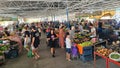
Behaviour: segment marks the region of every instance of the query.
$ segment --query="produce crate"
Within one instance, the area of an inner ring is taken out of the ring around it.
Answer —
[[[88,46],[84,47],[78,46],[77,45],[80,56],[81,55],[86,55],[93,54],[93,46]]]
[[[86,55],[93,54],[93,53],[92,49],[88,49],[90,50],[84,50],[82,55]]]
[[[86,46],[88,47],[84,47],[83,50],[91,50],[92,48],[92,46]]]
[[[87,55],[80,55],[80,59],[84,62],[91,61],[93,60],[93,55],[91,54]]]

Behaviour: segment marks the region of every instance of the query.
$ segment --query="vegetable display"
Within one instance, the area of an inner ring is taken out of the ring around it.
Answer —
[[[91,46],[93,43],[91,41],[87,41],[85,42],[84,42],[80,44],[82,47]]]
[[[120,54],[116,52],[112,52],[109,56],[109,58],[115,61],[120,61]]]
[[[112,54],[111,57],[111,58],[115,59],[119,59],[120,57],[120,55],[116,54]]]

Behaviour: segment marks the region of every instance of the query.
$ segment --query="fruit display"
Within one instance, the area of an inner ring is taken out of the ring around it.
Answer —
[[[83,47],[90,46],[93,44],[91,41],[87,41],[82,43],[79,45]]]
[[[96,52],[104,56],[108,57],[110,53],[114,52],[110,49],[104,48],[100,49],[97,49]]]

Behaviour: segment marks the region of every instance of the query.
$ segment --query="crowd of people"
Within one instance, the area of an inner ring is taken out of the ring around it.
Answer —
[[[72,43],[74,43],[73,40],[76,32],[84,32],[84,28],[85,29],[89,30],[89,34],[92,35],[89,37],[93,38],[97,38],[99,34],[100,39],[101,38],[101,34],[104,34],[102,24],[100,21],[97,26],[93,23],[88,23],[84,22],[84,24],[81,22],[73,25],[69,23],[68,23],[69,25],[64,24],[66,23],[59,23],[59,26],[57,23],[57,25],[52,22],[48,22],[50,23],[39,23],[23,24],[15,25],[11,26],[13,27],[12,31],[9,30],[9,27],[6,27],[3,32],[2,37],[0,39],[7,39],[18,42],[19,46],[19,52],[20,54],[23,50],[23,46],[25,50],[29,52],[31,49],[34,56],[34,59],[39,59],[40,57],[39,51],[39,47],[41,39],[41,35],[43,31],[44,35],[45,33],[47,38],[46,40],[48,44],[47,46],[49,46],[51,50],[50,52],[51,52],[52,57],[55,57],[55,49],[56,47],[60,47],[62,49],[66,49],[66,59],[69,61],[71,61],[71,51]],[[112,35],[111,38],[113,35],[112,33]],[[113,39],[112,37],[111,39]]]

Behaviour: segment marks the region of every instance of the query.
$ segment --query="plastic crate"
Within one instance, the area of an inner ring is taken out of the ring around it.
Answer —
[[[82,55],[86,55],[93,54],[93,51],[91,50],[84,50]]]
[[[83,54],[81,55],[88,55],[93,53],[93,47],[91,46],[87,46],[89,47],[84,47],[83,50]]]
[[[86,46],[88,47],[84,47],[83,50],[92,50],[92,46]]]
[[[93,58],[92,54],[88,55],[80,55],[80,59],[84,62],[91,61],[93,60]]]

